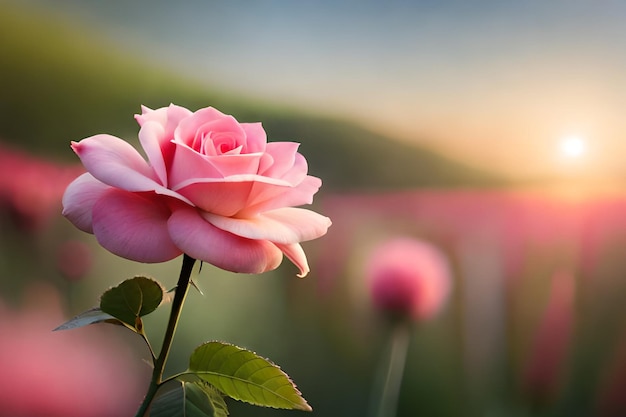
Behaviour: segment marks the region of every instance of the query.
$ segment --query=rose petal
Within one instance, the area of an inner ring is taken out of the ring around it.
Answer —
[[[258,173],[260,160],[263,154],[259,153],[252,154],[226,155],[207,157],[208,160],[219,170],[223,177],[238,175],[243,175],[250,174],[255,175]]]
[[[163,125],[150,121],[143,124],[138,135],[140,142],[147,156],[149,161],[161,184],[166,187],[168,186],[168,180],[166,164],[159,142],[159,138],[165,137]],[[169,152],[173,157],[173,150]]]
[[[200,154],[188,146],[183,144],[175,143],[175,152],[169,174],[169,183],[171,189],[176,190],[182,187],[182,184],[191,182],[195,179],[199,178],[204,179],[222,179],[224,175],[208,160],[206,156]]]
[[[250,217],[259,213],[284,207],[305,205],[312,203],[314,194],[318,191],[322,183],[319,178],[311,176],[307,176],[297,187],[269,187],[262,183],[255,183],[250,193],[249,199],[244,209],[238,213],[238,217]]]
[[[289,184],[274,179],[252,175],[242,175],[213,180],[198,178],[188,180],[189,184],[182,183],[182,188],[176,188],[176,192],[185,197],[196,206],[206,211],[225,216],[234,216],[246,209],[253,188],[265,187],[272,188],[289,188]]]
[[[146,107],[142,106],[142,115],[136,115],[135,117],[141,127],[139,134],[139,139],[141,144],[147,155],[149,161],[155,171],[163,186],[168,187],[167,177],[167,173],[173,157],[175,146],[172,142],[174,136],[174,132],[180,121],[188,117],[194,113],[185,108],[171,104],[169,107],[152,110]]]
[[[88,233],[93,233],[92,222],[92,210],[95,203],[104,193],[113,188],[95,179],[90,173],[84,173],[69,184],[63,196],[62,201],[63,209],[62,214],[79,229]]]
[[[300,144],[292,142],[274,142],[268,144],[266,150],[266,156],[261,165],[259,172],[260,175],[266,176],[274,178],[279,178],[288,182],[293,186],[296,186],[306,178],[308,170],[308,165],[306,160],[297,150]]]
[[[284,254],[291,262],[299,268],[300,272],[297,276],[303,279],[310,271],[306,255],[300,244],[296,243],[287,245],[279,244],[275,244]]]
[[[262,173],[266,172],[269,167],[274,164],[274,159],[271,155],[267,153],[263,153],[263,154],[259,162],[259,167],[258,172],[260,175],[264,175]]]
[[[286,181],[293,185],[297,185],[301,182],[306,178],[308,170],[308,164],[305,158],[301,154],[297,153],[294,158],[294,163],[292,167],[281,175],[277,177]]]
[[[273,163],[263,171],[258,174],[276,178],[280,178],[293,167],[295,162],[297,151],[300,145],[300,144],[293,142],[269,142],[266,147],[265,152],[273,158]]]
[[[177,142],[187,145],[198,151],[203,144],[199,142],[203,133],[205,134],[210,132],[212,127],[219,128],[216,132],[224,131],[224,127],[228,126],[228,131],[232,130],[239,133],[241,141],[245,138],[245,134],[235,119],[231,116],[223,113],[211,107],[198,110],[189,117],[181,121],[174,133],[174,137]],[[211,124],[225,119],[226,126],[217,123],[212,125]],[[203,152],[207,155],[211,153]]]
[[[262,126],[262,124],[257,122],[258,123],[240,123],[241,128],[243,129],[246,135],[246,145],[244,148],[243,152],[248,153],[255,153],[264,152],[266,148],[267,142],[267,136],[265,131]]]
[[[141,106],[142,110],[142,115],[135,115],[135,118],[140,126],[149,121],[153,121],[158,123],[164,127],[164,132],[166,136],[170,137],[170,139],[174,137],[174,132],[181,120],[194,114],[189,110],[183,107],[172,104],[168,106],[153,110],[145,106]]]
[[[150,263],[168,261],[178,256],[182,253],[180,249],[176,247],[170,238],[167,223],[170,213],[169,208],[149,197],[117,189],[110,189],[96,202],[93,208],[93,231],[98,241],[104,248],[117,255],[135,261]]]
[[[201,216],[216,227],[242,237],[259,240],[268,240],[274,243],[289,244],[315,239],[324,235],[331,224],[330,219],[310,210],[299,208],[287,207],[262,213],[250,218],[241,218],[225,217],[201,211]]]
[[[86,169],[96,178],[106,184],[129,191],[145,191],[154,190],[157,184],[154,179],[154,172],[138,152],[128,143],[114,136],[102,134],[83,139],[79,142],[72,142],[72,148],[80,158]]]
[[[204,261],[226,270],[243,273],[261,273],[275,269],[282,262],[282,252],[275,245],[268,241],[246,239],[217,228],[209,223],[201,217],[196,209],[186,208],[181,208],[174,211],[168,222],[170,234],[176,245],[188,255],[196,259]]]
[[[237,121],[231,115],[220,119],[209,121],[199,126],[195,134],[194,141],[190,146],[194,149],[203,154],[210,156],[217,156],[225,154],[240,154],[246,141],[245,133]]]
[[[259,163],[263,154],[222,155],[218,156],[207,156],[203,155],[186,145],[175,142],[176,148],[169,174],[169,178],[170,188],[175,190],[179,188],[184,184],[206,181],[206,179],[222,179],[229,176],[240,175],[256,175],[259,169]]]
[[[206,211],[214,213],[223,216],[234,216],[244,207],[251,189],[253,183],[249,181],[245,182],[237,182],[227,183],[223,182],[209,183],[200,183],[192,184],[177,191],[191,200],[194,205]]]
[[[133,192],[150,191],[173,197],[190,204],[189,200],[177,193],[164,187],[156,181],[156,175],[149,165],[131,145],[119,138],[109,135],[97,135],[82,140],[77,143],[72,141],[72,147],[78,155],[86,169],[97,179],[110,186]]]

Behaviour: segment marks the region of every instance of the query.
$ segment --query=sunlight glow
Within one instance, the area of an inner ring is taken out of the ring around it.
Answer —
[[[560,150],[563,156],[570,158],[578,158],[585,154],[586,150],[586,143],[584,139],[580,137],[576,136],[570,136],[562,139],[560,143]]]

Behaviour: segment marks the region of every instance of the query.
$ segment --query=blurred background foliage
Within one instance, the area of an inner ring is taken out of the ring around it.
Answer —
[[[244,121],[261,121],[272,140],[296,140],[302,143],[302,151],[307,157],[314,175],[323,175],[329,189],[466,185],[491,185],[500,183],[498,178],[441,156],[431,151],[396,142],[350,123],[327,116],[312,115],[284,105],[256,102],[215,88],[210,89],[142,61],[137,57],[121,52],[73,23],[52,20],[43,15],[24,14],[5,6],[2,15],[0,51],[7,58],[0,69],[3,82],[2,108],[3,120],[0,132],[5,141],[32,148],[36,152],[69,161],[74,157],[66,148],[67,142],[104,132],[136,141],[137,127],[132,115],[140,112],[140,104],[156,109],[174,103],[194,110],[211,105]]]
[[[389,236],[408,235],[435,243],[448,255],[456,284],[449,304],[437,318],[414,328],[399,407],[399,416],[626,416],[622,394],[626,387],[625,278],[626,200],[621,190],[608,195],[567,196],[523,191],[519,183],[439,154],[431,149],[398,141],[331,115],[315,114],[282,103],[266,102],[199,84],[122,50],[68,19],[0,2],[0,232],[0,303],[13,309],[26,308],[32,289],[45,282],[50,293],[58,294],[66,318],[96,304],[100,292],[135,274],[152,276],[169,288],[175,284],[181,260],[149,266],[120,259],[100,248],[92,237],[75,230],[60,215],[60,199],[65,185],[82,171],[68,143],[100,132],[119,136],[137,145],[137,126],[132,115],[140,112],[140,104],[155,108],[174,103],[194,110],[211,105],[244,121],[262,121],[270,141],[291,140],[301,142],[312,173],[324,181],[314,207],[334,220],[328,236],[305,245],[313,271],[305,280],[295,279],[296,269],[286,261],[277,271],[260,276],[232,275],[205,264],[194,279],[204,294],[191,293],[174,346],[169,372],[185,368],[188,352],[205,340],[224,340],[247,347],[279,364],[295,381],[318,416],[365,416],[377,394],[372,389],[391,329],[369,306],[363,265],[372,247]],[[147,319],[148,334],[158,346],[168,312],[165,307]],[[280,416],[295,412],[267,410],[230,402],[231,415]],[[132,346],[140,356],[148,356],[143,347],[114,334]],[[65,374],[56,374],[53,384],[64,384]],[[558,277],[566,275],[563,291]]]

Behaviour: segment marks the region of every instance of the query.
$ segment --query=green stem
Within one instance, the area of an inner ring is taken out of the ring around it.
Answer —
[[[189,287],[191,274],[196,260],[185,254],[183,258],[183,262],[172,305],[172,308],[160,353],[155,362],[152,377],[145,397],[135,417],[143,417],[148,409],[157,391],[161,384],[165,366],[172,344],[173,339],[182,309]]]
[[[381,379],[385,376],[380,399],[377,406],[373,406],[369,415],[381,417],[394,417],[397,413],[397,408],[401,385],[409,346],[411,331],[409,322],[405,321],[400,321],[395,324],[391,334],[389,358],[386,364],[386,372],[379,375]]]

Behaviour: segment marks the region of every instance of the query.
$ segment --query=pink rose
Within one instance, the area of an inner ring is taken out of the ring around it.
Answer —
[[[367,266],[367,274],[369,279],[370,289],[373,304],[379,311],[394,316],[416,320],[425,320],[431,318],[440,310],[447,300],[451,286],[451,277],[447,261],[441,252],[433,246],[427,243],[416,239],[401,237],[396,237],[381,243],[374,251]]]
[[[144,107],[136,119],[140,125],[139,140],[147,156],[148,162],[128,143],[116,137],[100,134],[71,144],[88,172],[69,185],[63,198],[63,214],[79,229],[94,234],[101,245],[114,254],[140,262],[163,262],[184,254],[230,271],[246,273],[259,273],[275,269],[281,262],[284,253],[299,269],[301,278],[310,271],[301,243],[324,235],[331,223],[330,219],[310,210],[291,207],[310,203],[321,185],[321,179],[307,175],[307,161],[297,150],[299,145],[292,142],[267,143],[266,134],[260,123],[239,123],[235,118],[210,107],[193,112],[175,105],[154,110]]]

